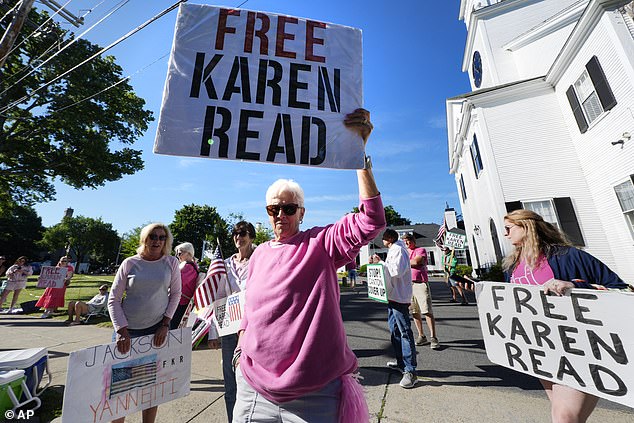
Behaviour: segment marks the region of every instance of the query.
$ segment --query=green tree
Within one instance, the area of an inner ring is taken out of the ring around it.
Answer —
[[[110,223],[103,222],[101,218],[97,219],[81,216],[75,217],[65,217],[62,222],[45,230],[41,244],[51,250],[68,249],[78,262],[82,262],[88,259],[100,264],[104,264],[114,262],[119,245],[119,236]]]
[[[387,226],[395,226],[410,225],[412,220],[402,217],[399,212],[396,211],[393,206],[389,205],[384,207],[386,219]],[[355,206],[351,212],[358,213],[360,208],[356,207]]]
[[[147,130],[148,123],[153,120],[151,111],[144,109],[145,101],[135,95],[131,86],[122,76],[122,68],[117,65],[113,56],[97,57],[49,85],[44,85],[99,51],[100,47],[85,40],[79,40],[38,69],[40,64],[59,49],[47,51],[65,37],[74,37],[51,20],[38,35],[24,39],[30,31],[26,26],[15,43],[16,50],[10,54],[0,72],[0,208],[12,203],[27,205],[54,199],[55,193],[53,182],[56,178],[75,188],[95,188],[144,168],[140,151],[128,147]],[[39,13],[33,8],[28,19],[36,25],[40,25],[48,18],[46,13]],[[7,19],[0,23],[0,33],[5,32]]]
[[[10,257],[12,259],[16,258],[21,255],[25,255],[32,260],[36,258],[41,249],[36,243],[41,240],[44,229],[40,218],[32,207],[15,206],[5,207],[0,213],[0,245],[2,250],[0,253]]]
[[[230,235],[230,228],[227,222],[217,213],[216,208],[206,205],[201,206],[193,204],[184,206],[175,212],[174,219],[169,226],[174,238],[174,245],[184,242],[189,242],[193,244],[197,254],[201,254],[203,239],[216,245],[219,238],[221,247],[224,256],[227,257],[235,252],[236,250]]]
[[[256,228],[256,236],[254,242],[255,245],[259,245],[267,241],[271,240],[274,236],[274,234],[272,230],[262,225]]]
[[[119,253],[119,259],[117,264],[120,264],[124,259],[132,256],[138,253],[136,251],[139,245],[141,230],[150,223],[147,223],[141,226],[136,227],[127,232],[122,235],[121,240],[121,247]]]

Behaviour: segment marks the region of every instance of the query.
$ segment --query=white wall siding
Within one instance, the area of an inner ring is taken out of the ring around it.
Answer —
[[[574,27],[574,22],[567,26],[538,40],[520,48],[513,52],[513,56],[518,72],[519,79],[528,79],[539,76],[545,75],[556,58],[569,35]]]
[[[623,278],[634,282],[634,241],[628,229],[616,197],[613,187],[634,172],[634,137],[622,147],[617,145],[613,146],[611,142],[619,140],[624,132],[628,132],[634,136],[634,92],[632,63],[620,45],[610,42],[616,38],[613,32],[627,29],[619,26],[613,26],[612,21],[608,15],[604,15],[601,21],[591,34],[560,80],[556,88],[564,119],[570,130],[574,147],[579,158],[583,173],[596,206],[602,225],[601,229],[609,240],[606,245],[618,259],[607,264]],[[594,121],[584,135],[580,133],[565,95],[565,91],[576,81],[593,55],[597,56],[611,88],[617,101],[617,105]]]

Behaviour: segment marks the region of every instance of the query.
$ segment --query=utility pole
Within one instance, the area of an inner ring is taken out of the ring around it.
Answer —
[[[21,4],[14,18],[7,28],[0,42],[0,68],[2,67],[21,30],[25,20],[35,0],[22,0]]]

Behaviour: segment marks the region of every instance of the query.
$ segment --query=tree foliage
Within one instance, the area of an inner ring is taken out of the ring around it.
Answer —
[[[32,207],[13,206],[3,208],[0,214],[0,254],[3,254],[9,258],[14,259],[24,254],[32,260],[36,258],[41,249],[36,243],[42,238],[42,234],[44,230],[41,219]]]
[[[256,236],[254,242],[255,245],[259,245],[272,239],[273,239],[274,235],[273,231],[272,230],[268,228],[263,226],[260,226],[256,228]]]
[[[221,247],[224,256],[227,257],[236,251],[230,235],[230,225],[217,213],[216,208],[206,205],[201,206],[192,204],[184,206],[175,212],[174,220],[169,226],[174,238],[174,245],[185,242],[191,242],[194,246],[197,255],[200,256],[203,242],[203,240],[210,242],[215,246],[219,238]]]
[[[119,246],[119,236],[110,223],[106,223],[101,220],[82,216],[75,217],[65,217],[62,222],[45,230],[42,241],[42,245],[52,251],[56,250],[69,248],[71,255],[75,257],[78,262],[89,260],[102,264],[114,262]]]
[[[41,87],[100,50],[100,47],[85,40],[79,40],[40,68],[29,73],[59,49],[47,51],[68,36],[67,32],[51,21],[35,36],[24,39],[33,30],[25,26],[15,44],[18,48],[10,54],[0,72],[0,206],[15,203],[26,205],[54,199],[55,191],[52,181],[56,178],[75,188],[95,188],[142,169],[141,151],[129,147],[147,130],[148,124],[153,119],[151,111],[144,109],[145,101],[136,96],[130,84],[125,80],[111,89],[105,90],[122,79],[122,68],[117,65],[113,56],[97,57],[45,88]],[[29,15],[29,20],[39,26],[47,19],[46,13],[39,14],[34,8]],[[4,32],[8,19],[0,23],[0,31]]]
[[[387,204],[384,208],[387,226],[395,226],[410,225],[412,220],[402,217],[399,212],[396,211],[393,206]],[[360,208],[356,207],[355,206],[351,212],[358,213]]]
[[[124,259],[132,256],[138,253],[136,251],[139,246],[141,230],[150,223],[143,224],[145,225],[134,228],[122,235],[121,240],[121,246],[119,254],[119,261],[115,264],[120,264]]]

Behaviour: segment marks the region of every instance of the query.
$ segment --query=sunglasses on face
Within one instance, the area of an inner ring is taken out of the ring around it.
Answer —
[[[154,234],[150,234],[149,236],[150,240],[155,241],[159,240],[160,241],[164,241],[168,238],[167,237],[166,235],[159,235],[161,236]]]
[[[506,225],[508,226],[504,226],[506,236],[507,235],[508,235],[513,227],[518,226],[516,225]]]
[[[290,204],[276,205],[270,205],[266,206],[266,211],[269,216],[275,216],[279,215],[280,209],[285,215],[290,216],[295,215],[299,208],[303,208],[296,204],[288,203]]]
[[[248,231],[244,230],[240,230],[242,231],[234,231],[233,234],[234,237],[238,236],[241,237],[246,237],[248,235]]]

